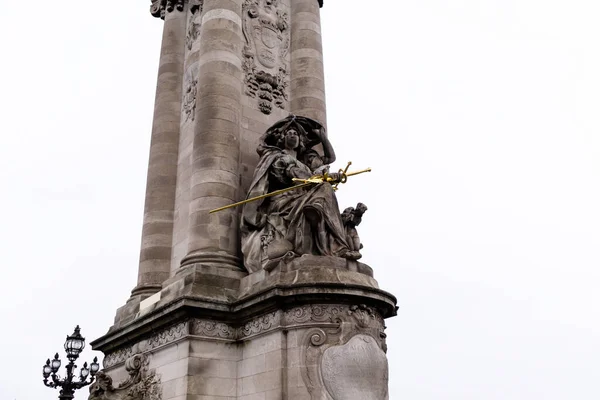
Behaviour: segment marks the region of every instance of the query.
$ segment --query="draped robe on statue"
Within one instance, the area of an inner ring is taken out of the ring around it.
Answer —
[[[272,254],[284,249],[284,253],[292,252],[296,256],[307,254],[327,256],[344,256],[348,250],[345,232],[334,190],[329,182],[296,189],[277,195],[245,204],[242,213],[241,228],[244,263],[250,273],[262,269],[268,260],[284,254]],[[263,142],[258,149],[260,157],[247,197],[252,198],[280,189],[294,186],[293,178],[307,179],[314,174],[309,167],[296,158],[278,147],[269,145]]]

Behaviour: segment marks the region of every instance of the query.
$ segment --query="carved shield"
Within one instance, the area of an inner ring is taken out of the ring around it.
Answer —
[[[272,49],[276,46],[281,44],[281,40],[279,39],[278,34],[276,31],[269,27],[263,26],[262,29],[262,41],[264,45],[270,49]]]
[[[283,6],[279,5],[277,9],[270,7],[265,7],[263,1],[249,0],[244,5],[244,33],[249,51],[255,54],[258,63],[269,70],[276,69],[283,64],[282,58],[287,52],[289,41],[284,39],[288,36],[287,23],[287,17],[283,11]]]
[[[355,336],[344,345],[330,347],[323,354],[321,366],[321,371],[324,384],[331,397],[335,400],[388,400],[388,362],[385,354],[377,344],[374,338],[363,334]]]

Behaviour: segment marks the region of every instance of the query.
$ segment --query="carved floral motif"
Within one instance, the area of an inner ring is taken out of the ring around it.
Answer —
[[[265,114],[271,114],[273,105],[284,110],[287,99],[287,90],[289,74],[287,70],[285,58],[289,50],[290,43],[289,28],[289,18],[279,0],[245,0],[243,4],[243,31],[246,43],[243,52],[244,59],[243,68],[245,75],[246,94],[254,98],[258,97],[258,107]]]

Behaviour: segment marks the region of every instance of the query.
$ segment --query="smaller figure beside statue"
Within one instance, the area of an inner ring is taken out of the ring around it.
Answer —
[[[346,181],[346,177],[371,170],[345,174],[347,171],[329,172],[329,165],[335,161],[335,153],[323,126],[316,121],[305,117],[291,115],[273,125],[261,138],[257,151],[260,158],[253,177],[241,215],[241,234],[244,263],[249,272],[254,272],[278,262],[295,258],[305,254],[336,257],[352,260],[359,260],[361,244],[356,229],[366,208],[361,202],[356,208],[349,207],[341,215],[335,193],[338,184]],[[314,147],[320,144],[324,153],[319,153]]]

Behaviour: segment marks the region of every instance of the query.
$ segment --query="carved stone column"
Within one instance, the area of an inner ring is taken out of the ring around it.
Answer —
[[[292,15],[291,38],[291,62],[292,66],[291,79],[291,112],[296,115],[300,115],[314,119],[326,125],[325,91],[319,5],[323,2],[318,3],[314,0],[292,0],[291,5]]]
[[[238,243],[238,225],[237,210],[232,209],[209,215],[209,210],[237,201],[239,182],[239,147],[242,79],[241,58],[242,50],[241,1],[227,1],[205,0],[199,37],[198,76],[198,85],[192,159],[188,255],[182,261],[182,266],[198,263],[229,267],[239,270]]]
[[[154,3],[151,8],[152,15],[164,17],[163,37],[159,67],[149,161],[141,246],[137,285],[132,292],[132,296],[139,295],[145,297],[159,291],[163,282],[169,277],[173,226],[173,215],[176,185],[182,91],[182,75],[184,58],[186,21],[183,12],[183,2],[178,3],[174,1],[168,4]]]

